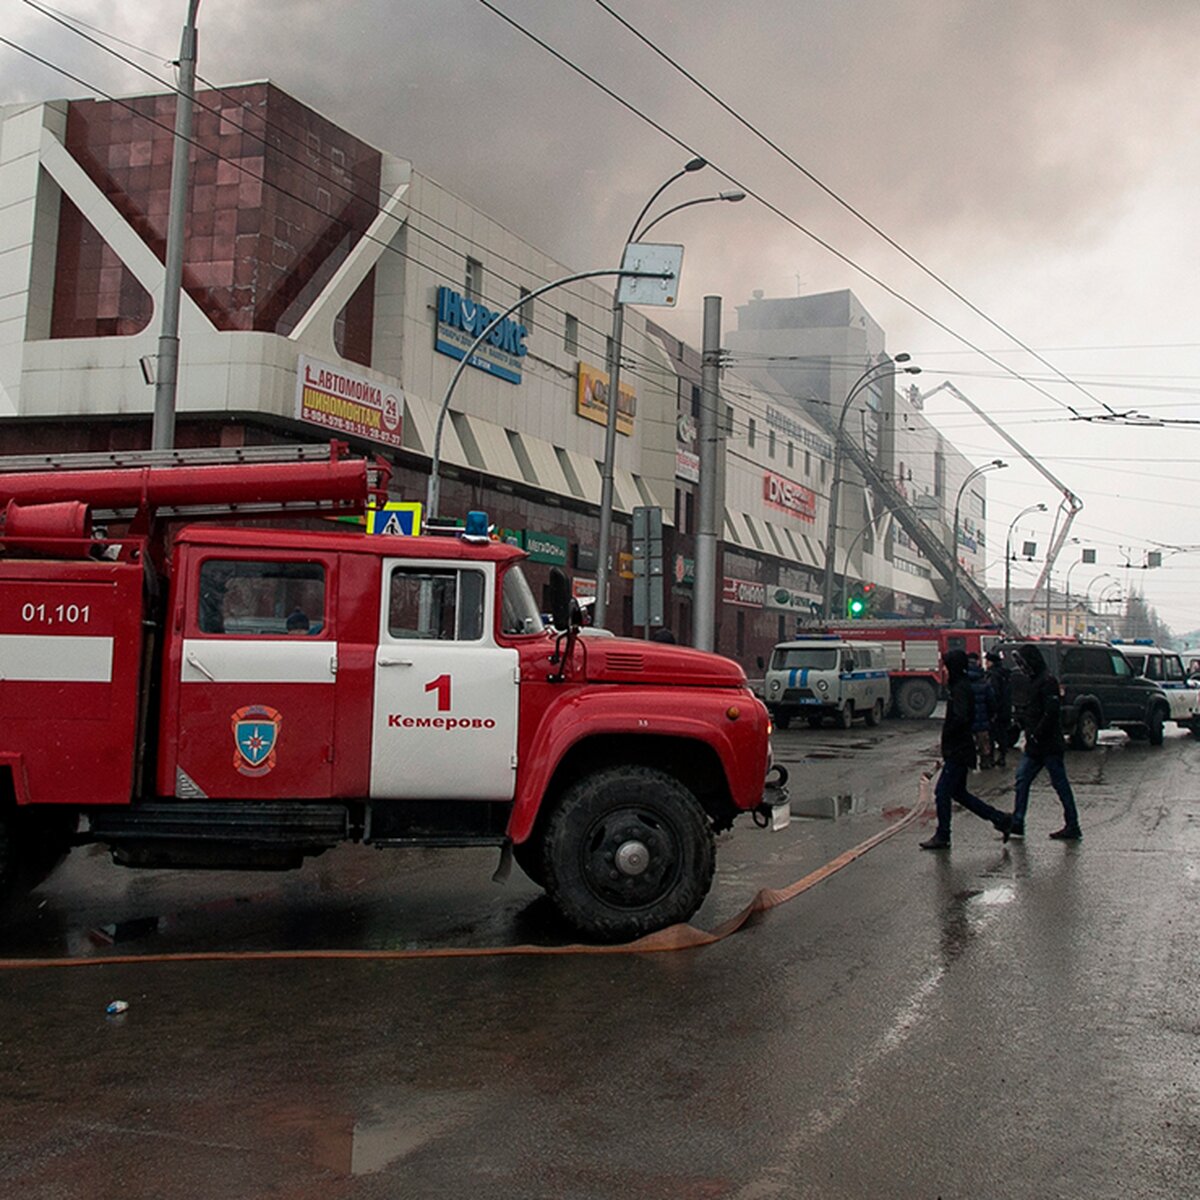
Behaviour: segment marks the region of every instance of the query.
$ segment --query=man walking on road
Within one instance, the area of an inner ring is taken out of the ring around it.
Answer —
[[[1006,756],[1010,743],[1012,716],[1011,671],[1002,662],[999,653],[990,649],[986,655],[987,668],[986,675],[993,689],[995,704],[992,722],[992,744],[996,764],[1003,769],[1006,765]]]
[[[969,773],[976,763],[976,744],[974,734],[974,703],[971,684],[967,677],[967,653],[956,649],[946,653],[943,659],[947,674],[948,697],[941,739],[943,766],[935,790],[937,829],[932,837],[920,843],[921,849],[936,850],[950,848],[952,803],[957,802],[984,819],[989,821],[1008,839],[1013,819],[1009,815],[989,805],[969,792],[967,785]]]
[[[1015,775],[1015,797],[1011,834],[1022,838],[1031,785],[1044,766],[1062,805],[1064,818],[1064,826],[1049,835],[1053,840],[1078,841],[1082,838],[1074,796],[1064,767],[1065,744],[1062,731],[1060,689],[1057,679],[1049,673],[1043,656],[1035,645],[1025,645],[1017,648],[1014,655],[1019,668],[1019,677],[1014,678],[1014,710],[1025,735],[1024,751]]]

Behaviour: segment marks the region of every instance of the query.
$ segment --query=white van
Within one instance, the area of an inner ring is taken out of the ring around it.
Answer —
[[[827,716],[833,717],[842,728],[849,728],[856,716],[862,716],[871,727],[880,722],[890,701],[890,680],[882,648],[878,643],[844,641],[836,635],[808,637],[781,643],[774,648],[764,682],[765,701],[777,728],[787,729],[793,716],[804,715],[812,727],[819,727]]]
[[[1155,645],[1150,639],[1126,641],[1114,639],[1112,644],[1121,651],[1136,676],[1150,680],[1162,690],[1170,705],[1170,719],[1180,726],[1189,729],[1195,737],[1200,737],[1200,683],[1188,679],[1180,653]]]

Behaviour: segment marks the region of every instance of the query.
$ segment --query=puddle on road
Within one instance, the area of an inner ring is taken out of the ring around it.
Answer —
[[[791,802],[791,811],[793,816],[835,820],[868,811],[868,801],[865,795],[849,793],[823,797],[811,797],[793,798]]]

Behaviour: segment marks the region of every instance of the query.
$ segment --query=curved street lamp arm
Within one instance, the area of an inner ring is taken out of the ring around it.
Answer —
[[[662,183],[647,201],[634,222],[625,243],[627,245],[634,240],[641,223],[659,196],[677,180],[685,175],[707,166],[707,162],[700,157],[692,160]]]
[[[652,272],[606,268],[576,273],[551,281],[528,293],[496,315],[478,335],[464,354],[454,371],[441,401],[436,422],[429,480],[427,485],[425,521],[436,516],[440,495],[441,441],[448,408],[455,386],[478,349],[501,322],[528,301],[554,288],[585,279],[609,276],[664,279],[673,277],[672,272]]]
[[[745,198],[745,193],[737,192],[730,192],[695,198],[675,205],[657,216],[641,229],[636,231],[630,238],[628,242],[641,241],[654,226],[667,217],[683,209],[696,205],[721,201],[736,202]]]

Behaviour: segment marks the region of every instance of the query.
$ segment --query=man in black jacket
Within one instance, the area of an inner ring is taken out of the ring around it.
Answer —
[[[993,750],[997,765],[1003,769],[1006,765],[1006,754],[1010,744],[1012,717],[1011,671],[1001,660],[1000,656],[995,650],[989,650],[986,655],[986,676],[992,686],[995,702],[991,728]]]
[[[976,744],[974,734],[974,703],[971,684],[967,677],[967,653],[956,649],[945,653],[944,660],[947,676],[948,695],[941,739],[941,751],[944,762],[935,790],[935,799],[938,822],[936,831],[932,837],[920,843],[921,849],[938,850],[950,847],[951,816],[952,804],[957,802],[984,819],[990,821],[1008,840],[1012,819],[1009,815],[989,805],[969,792],[967,786],[968,774],[976,763]]]
[[[1082,837],[1073,793],[1067,777],[1063,760],[1065,745],[1062,730],[1060,686],[1056,678],[1050,674],[1042,654],[1034,644],[1017,647],[1014,656],[1022,675],[1014,684],[1014,709],[1025,735],[1024,751],[1015,775],[1015,798],[1011,834],[1022,838],[1031,784],[1044,766],[1063,806],[1064,826],[1049,835],[1053,840],[1078,841]]]

